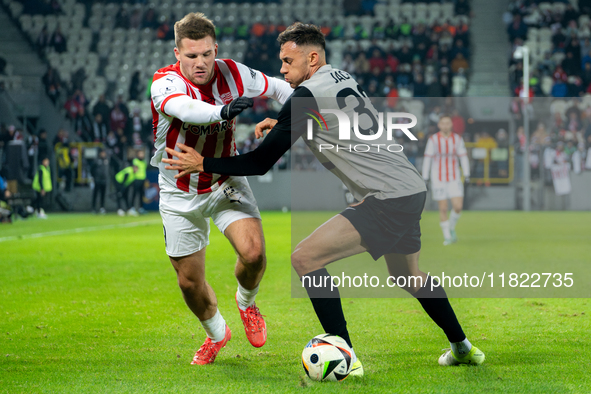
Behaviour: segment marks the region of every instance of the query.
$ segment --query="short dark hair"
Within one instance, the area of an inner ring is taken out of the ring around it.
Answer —
[[[318,26],[311,24],[304,24],[300,22],[295,22],[279,35],[277,40],[281,46],[287,42],[294,42],[296,45],[301,46],[310,45],[317,46],[325,50],[325,37]]]
[[[216,36],[215,27],[212,21],[205,17],[204,13],[190,13],[174,24],[175,44],[180,49],[182,39],[187,38],[194,40],[199,40],[208,36],[212,37],[214,42],[216,41]]]

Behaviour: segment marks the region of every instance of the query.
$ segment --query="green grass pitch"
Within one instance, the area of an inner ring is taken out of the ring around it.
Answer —
[[[83,215],[50,215],[49,221],[31,220],[0,226],[0,393],[108,393],[113,392],[302,393],[324,392],[477,393],[591,393],[591,331],[587,298],[455,298],[451,302],[471,341],[486,353],[486,363],[479,367],[442,368],[436,364],[442,348],[448,347],[444,334],[431,322],[415,300],[407,298],[375,299],[344,299],[344,307],[355,348],[365,366],[366,376],[360,379],[349,378],[340,383],[314,383],[304,376],[299,355],[309,339],[322,332],[308,299],[290,298],[290,254],[291,248],[290,213],[263,212],[269,264],[256,301],[268,324],[268,342],[258,350],[248,345],[234,300],[236,282],[233,276],[234,254],[227,240],[212,226],[211,243],[207,252],[207,278],[217,293],[220,308],[234,335],[212,366],[192,366],[188,364],[205,337],[205,333],[183,302],[173,269],[165,256],[161,222],[157,214],[137,218]],[[459,244],[443,248],[436,212],[426,212],[422,219],[423,247],[420,265],[435,268],[455,263],[468,265],[476,259],[500,260],[510,265],[554,263],[558,272],[563,262],[591,260],[589,237],[591,212],[465,212],[458,227]],[[313,213],[314,221],[330,217],[328,213]]]

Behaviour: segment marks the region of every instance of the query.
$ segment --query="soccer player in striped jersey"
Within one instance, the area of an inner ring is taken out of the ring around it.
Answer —
[[[264,237],[258,208],[246,178],[223,175],[203,171],[175,180],[177,171],[166,169],[162,159],[173,157],[165,152],[165,148],[175,149],[177,143],[183,143],[206,157],[230,157],[237,154],[234,139],[236,124],[235,117],[246,108],[252,106],[252,97],[265,96],[284,103],[293,91],[286,82],[265,75],[229,59],[216,59],[218,49],[214,24],[201,13],[190,13],[174,25],[177,63],[156,71],[151,88],[153,123],[156,151],[151,160],[152,165],[159,168],[160,210],[163,222],[166,251],[175,270],[186,303],[202,324],[208,337],[193,358],[192,365],[213,363],[219,351],[231,337],[231,332],[219,310],[215,293],[205,278],[205,254],[209,239],[209,217],[229,240],[237,255],[235,273],[238,283],[235,299],[250,343],[257,348],[263,346],[267,338],[265,322],[254,301],[266,266]]]
[[[420,277],[421,281],[409,282],[402,288],[415,297],[429,316],[445,333],[452,347],[438,359],[439,365],[480,364],[485,360],[484,354],[469,342],[450,304],[445,291],[436,280],[419,269],[418,264],[421,245],[420,220],[426,197],[426,185],[420,174],[402,152],[393,153],[384,149],[373,149],[361,153],[346,149],[346,144],[364,143],[379,127],[376,109],[350,74],[326,64],[324,35],[317,26],[296,23],[280,34],[282,73],[295,91],[281,109],[277,120],[267,119],[257,125],[256,134],[272,129],[257,149],[244,155],[221,158],[203,157],[193,149],[180,143],[181,152],[166,148],[176,159],[164,159],[170,169],[180,171],[176,178],[203,171],[237,175],[258,175],[266,173],[298,138],[307,132],[308,113],[325,107],[313,103],[326,103],[341,109],[349,119],[355,119],[353,113],[363,113],[365,119],[372,119],[373,125],[360,136],[358,130],[345,141],[339,141],[340,121],[336,116],[326,116],[324,126],[313,126],[312,137],[303,138],[320,162],[343,182],[360,203],[347,209],[330,219],[297,245],[291,257],[292,265],[299,276],[311,279],[303,282],[315,311],[325,332],[342,337],[353,349],[342,307],[338,288],[316,286],[312,283],[330,283],[330,276],[325,266],[335,261],[367,251],[376,260],[384,255],[390,275],[396,277]],[[363,367],[353,351],[351,375],[363,375]],[[338,145],[339,149],[319,149],[321,145]]]
[[[469,182],[470,171],[466,148],[462,137],[452,132],[452,121],[450,115],[442,115],[438,123],[439,131],[429,138],[426,146],[422,171],[423,178],[427,181],[431,180],[431,191],[433,200],[438,201],[440,224],[444,238],[444,246],[457,242],[455,227],[460,217],[463,206],[464,189],[459,166],[461,167],[465,182]],[[451,199],[452,209],[448,219],[447,199]]]

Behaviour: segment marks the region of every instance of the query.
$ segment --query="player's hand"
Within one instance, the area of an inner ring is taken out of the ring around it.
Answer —
[[[222,119],[227,120],[234,118],[238,115],[244,110],[253,106],[253,99],[246,97],[238,97],[223,107],[221,111],[221,115]]]
[[[265,130],[267,135],[277,123],[278,122],[276,119],[266,118],[266,119],[258,123],[255,128],[255,136],[257,139],[265,136]]]
[[[203,170],[203,162],[204,158],[194,149],[181,143],[177,143],[176,146],[181,149],[181,152],[169,148],[165,148],[165,152],[179,159],[167,159],[169,158],[162,159],[162,162],[171,165],[165,166],[165,169],[170,170],[177,170],[182,172],[174,176],[176,180],[188,174],[202,172]]]

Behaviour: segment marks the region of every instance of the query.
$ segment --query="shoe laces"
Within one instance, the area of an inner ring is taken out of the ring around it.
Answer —
[[[210,338],[207,338],[204,344],[198,350],[195,358],[204,358],[208,359],[210,358],[214,355],[215,351],[215,345],[211,340]]]
[[[260,312],[258,307],[254,303],[253,305],[247,308],[244,312],[246,316],[246,322],[253,332],[257,332],[262,331],[262,327],[260,325],[256,324],[258,321],[258,317],[261,316],[265,317]]]

